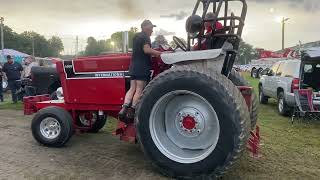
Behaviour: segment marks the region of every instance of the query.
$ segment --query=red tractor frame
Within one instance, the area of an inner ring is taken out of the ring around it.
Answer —
[[[188,33],[188,44],[184,45],[178,38],[174,38],[177,45],[187,52],[172,52],[172,49],[166,50],[160,47],[160,51],[168,51],[172,53],[165,53],[159,58],[153,58],[153,71],[151,81],[145,89],[136,110],[135,123],[127,124],[120,122],[116,133],[123,140],[139,143],[147,156],[160,171],[171,177],[178,178],[192,178],[215,177],[221,176],[234,162],[245,148],[250,135],[252,135],[248,144],[251,150],[255,152],[259,141],[259,135],[250,131],[256,128],[257,114],[256,98],[252,89],[243,78],[232,69],[238,50],[247,9],[246,0],[239,0],[242,4],[242,9],[240,17],[228,12],[229,3],[236,0],[198,0],[193,13],[187,21],[186,29]],[[57,93],[59,100],[49,100],[48,95],[29,97],[24,98],[25,114],[30,115],[36,113],[32,122],[32,132],[34,137],[38,142],[47,146],[60,147],[66,144],[76,129],[85,131],[98,132],[105,124],[108,115],[118,119],[118,114],[124,101],[125,94],[129,87],[129,78],[128,71],[131,59],[131,53],[123,53],[104,56],[86,57],[78,58],[74,60],[57,62],[57,69],[61,81],[62,87]],[[208,41],[208,47],[216,47],[215,42],[223,40],[220,48],[200,51],[191,51],[191,42],[195,40],[201,42],[205,37]],[[214,30],[215,22],[223,22],[224,32],[217,33],[213,31],[210,35],[204,33],[204,22],[211,22]],[[205,16],[211,7],[215,17],[207,20]],[[223,5],[225,9],[224,15],[219,17]],[[197,15],[198,10],[202,12],[201,16]],[[202,11],[199,5],[203,6]]]

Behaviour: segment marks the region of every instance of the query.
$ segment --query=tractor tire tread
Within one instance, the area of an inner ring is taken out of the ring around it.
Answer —
[[[258,119],[258,102],[256,94],[254,90],[253,90],[251,98],[252,108],[250,113],[251,125],[251,130],[253,130],[257,127],[256,126]],[[237,86],[249,86],[249,83],[245,80],[243,76],[240,75],[240,73],[234,70],[233,69],[229,75],[229,79]]]
[[[237,132],[237,137],[234,137],[234,144],[233,151],[229,152],[228,156],[224,162],[222,166],[216,168],[212,173],[208,174],[189,177],[181,176],[172,171],[164,169],[153,162],[150,163],[159,171],[163,174],[173,178],[184,179],[195,179],[212,178],[216,178],[222,176],[230,167],[234,165],[236,161],[240,156],[245,149],[247,140],[249,136],[250,128],[250,117],[246,103],[239,90],[229,79],[222,75],[216,72],[210,72],[205,70],[200,66],[184,65],[176,66],[164,72],[159,75],[153,80],[148,84],[143,93],[137,106],[137,112],[141,109],[141,100],[145,98],[149,93],[151,91],[152,87],[158,84],[161,84],[182,75],[185,76],[197,76],[201,79],[206,81],[206,83],[209,83],[212,88],[218,89],[222,92],[225,93],[226,97],[230,98],[228,102],[234,102],[229,106],[235,107],[234,112],[240,116],[234,119],[240,120],[234,123],[235,132]],[[136,113],[135,124],[136,125],[138,142],[139,142],[142,149],[145,152],[145,148],[141,142],[141,135],[138,129],[139,125],[138,112]],[[148,161],[152,159],[145,153],[147,157]],[[222,82],[217,84],[213,82]]]

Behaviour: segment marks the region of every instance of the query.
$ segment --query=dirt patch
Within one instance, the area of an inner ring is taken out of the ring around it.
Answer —
[[[40,145],[33,139],[30,128],[31,117],[23,116],[21,111],[4,110],[0,110],[0,163],[0,179],[167,179],[157,172],[153,170],[145,159],[142,153],[137,145],[127,143],[119,141],[117,137],[112,136],[109,132],[103,131],[97,134],[78,134],[72,137],[72,138],[65,148],[48,148]]]
[[[143,154],[138,145],[126,143],[119,140],[118,137],[112,136],[110,130],[113,123],[109,122],[102,132],[95,134],[78,134],[74,135],[64,148],[48,148],[40,145],[33,139],[30,128],[31,118],[33,117],[23,116],[21,111],[9,110],[0,110],[0,179],[53,179],[66,180],[81,179],[79,180],[112,179],[131,180],[168,179],[153,169],[150,163],[145,159]],[[316,122],[291,124],[288,118],[279,117],[276,112],[275,103],[271,103],[268,105],[260,107],[259,120],[262,136],[262,158],[256,160],[250,157],[245,153],[235,165],[227,173],[223,179],[242,179],[246,180],[251,179],[313,179],[318,180],[320,172],[319,132],[320,124]]]

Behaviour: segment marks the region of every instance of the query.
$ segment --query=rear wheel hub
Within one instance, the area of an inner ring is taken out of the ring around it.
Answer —
[[[186,130],[191,130],[195,128],[196,122],[193,117],[189,116],[185,117],[184,117],[182,121],[183,128],[188,129]]]
[[[153,108],[150,117],[150,125],[151,135],[155,144],[162,153],[167,157],[177,162],[184,163],[194,163],[205,159],[216,147],[219,137],[220,131],[219,120],[215,111],[209,102],[198,94],[188,91],[179,90],[170,92],[159,99]]]

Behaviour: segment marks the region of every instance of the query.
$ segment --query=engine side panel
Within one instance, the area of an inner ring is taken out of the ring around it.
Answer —
[[[125,79],[128,74],[129,65],[132,57],[125,55],[122,56],[112,57],[104,57],[84,58],[76,60],[70,61],[66,61],[57,64],[58,71],[60,75],[65,101],[67,103],[90,104],[98,104],[119,105],[123,104],[124,98],[126,92],[125,83]]]

